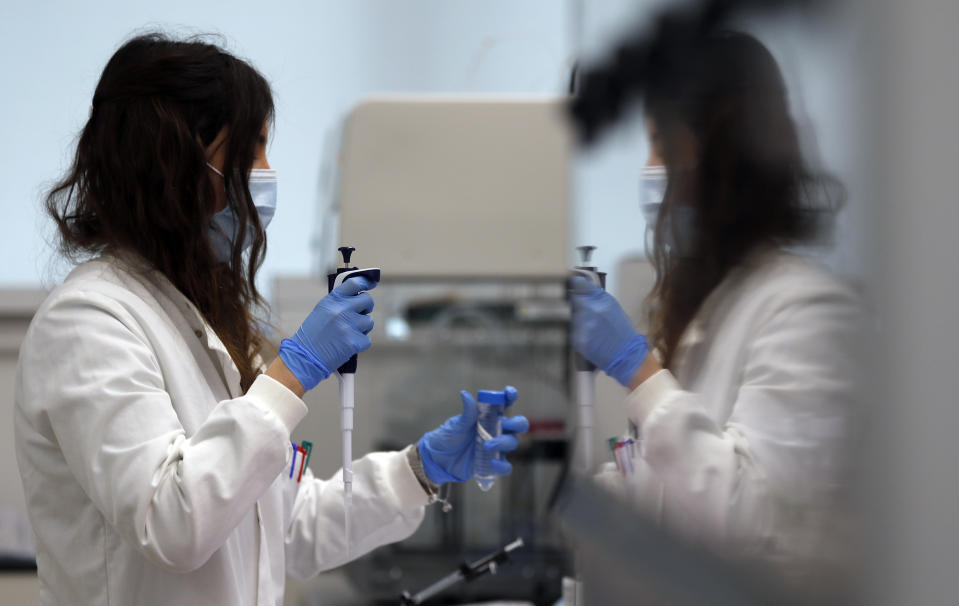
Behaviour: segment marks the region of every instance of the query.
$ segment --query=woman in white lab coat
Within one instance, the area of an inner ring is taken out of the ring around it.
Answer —
[[[254,280],[265,251],[265,229],[276,206],[276,175],[265,158],[273,107],[269,85],[249,64],[199,40],[175,41],[157,33],[131,39],[114,54],[100,78],[71,169],[46,199],[65,253],[82,262],[40,307],[22,344],[15,399],[16,450],[36,542],[42,604],[179,604],[282,604],[285,575],[310,576],[413,533],[441,483],[471,478],[477,407],[467,392],[462,394],[463,412],[403,451],[371,454],[355,462],[351,546],[346,545],[341,481],[315,479],[291,443],[290,433],[308,412],[300,396],[369,344],[372,281],[349,280],[321,300],[268,366],[261,357],[265,344],[255,313],[263,308]],[[518,416],[503,422],[507,435],[484,444],[493,451],[513,449],[527,421]],[[508,461],[496,461],[497,473],[509,473]]]
[[[804,169],[795,127],[788,113],[786,89],[773,57],[754,37],[739,33],[721,33],[649,50],[641,85],[652,150],[642,178],[643,210],[652,234],[652,261],[656,270],[656,284],[648,300],[649,335],[638,335],[613,296],[578,278],[573,291],[575,348],[628,389],[624,412],[637,431],[636,474],[622,481],[605,475],[606,482],[620,484],[656,518],[688,537],[703,540],[730,553],[777,563],[787,575],[798,578],[844,561],[849,535],[841,504],[856,385],[855,356],[861,315],[854,292],[826,271],[788,250],[812,241],[836,202],[829,188]],[[584,90],[580,104],[596,102],[595,91]]]

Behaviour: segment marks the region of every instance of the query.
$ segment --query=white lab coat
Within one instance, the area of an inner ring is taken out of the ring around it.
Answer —
[[[733,272],[712,292],[681,338],[674,372],[660,371],[627,396],[624,412],[638,430],[639,445],[634,463],[636,474],[625,478],[608,465],[600,475],[601,482],[629,496],[668,527],[739,556],[762,559],[780,567],[789,578],[845,563],[851,532],[843,508],[843,483],[848,471],[847,448],[853,432],[857,378],[856,350],[862,341],[862,311],[855,292],[825,271],[793,254],[768,250],[755,254]]]
[[[106,257],[79,265],[39,308],[21,347],[15,398],[16,449],[30,517],[35,532],[42,605],[281,605],[286,573],[303,578],[346,562],[341,479],[317,480],[307,470],[300,483],[289,477],[292,455],[290,432],[308,412],[303,402],[279,383],[262,374],[243,395],[238,371],[220,340],[187,299],[158,272],[143,269],[136,261]],[[404,452],[370,454],[354,463],[352,557],[410,535],[421,521],[428,498],[410,467]]]

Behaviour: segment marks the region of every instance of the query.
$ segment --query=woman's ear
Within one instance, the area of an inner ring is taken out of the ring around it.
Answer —
[[[680,124],[675,127],[674,131],[673,152],[675,155],[674,161],[679,165],[684,166],[698,166],[701,155],[701,146],[698,139],[693,132],[688,126]]]
[[[215,194],[214,205],[214,212],[218,212],[224,209],[227,205],[227,194],[225,186],[224,170],[226,147],[224,144],[227,141],[228,131],[224,126],[209,145],[204,148],[207,163],[219,176],[215,177],[214,190]],[[198,143],[202,146],[202,141],[197,137]]]
[[[207,159],[207,162],[213,166],[222,173],[226,149],[224,145],[228,136],[228,130],[225,126],[218,133],[211,143],[203,148]],[[202,141],[197,137],[198,143],[202,146]]]

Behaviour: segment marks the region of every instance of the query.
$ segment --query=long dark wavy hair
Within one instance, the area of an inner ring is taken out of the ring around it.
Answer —
[[[789,113],[787,93],[780,70],[770,52],[751,35],[726,29],[733,17],[757,10],[818,6],[815,0],[702,0],[665,9],[647,26],[618,45],[605,61],[583,72],[580,86],[569,105],[570,116],[582,143],[589,144],[625,115],[634,101],[642,101],[647,117],[655,125],[669,181],[648,254],[656,269],[656,283],[646,301],[651,344],[661,352],[665,368],[672,368],[679,339],[710,293],[756,248],[804,244],[825,233],[832,215],[841,207],[845,191],[833,177],[808,171],[802,156],[797,129]]]
[[[254,360],[265,342],[258,327],[257,312],[267,309],[254,281],[266,251],[265,234],[249,192],[249,174],[264,124],[273,123],[274,107],[270,85],[251,65],[201,38],[174,40],[160,32],[136,36],[121,46],[107,63],[94,93],[90,116],[79,137],[71,168],[46,196],[46,208],[58,227],[60,252],[75,262],[109,252],[133,252],[169,279],[199,310],[223,342],[240,371],[242,387],[245,391],[258,373]],[[223,174],[228,203],[240,222],[251,225],[252,241],[248,255],[243,253],[243,241],[234,241],[229,262],[221,263],[215,258],[207,232],[215,208],[216,194],[204,151],[225,127],[227,133]]]
[[[755,249],[800,244],[814,239],[840,202],[841,191],[831,179],[810,173],[803,160],[797,128],[790,116],[786,87],[774,58],[758,40],[744,33],[721,31],[690,41],[658,57],[659,68],[649,74],[644,97],[646,115],[657,127],[669,183],[655,228],[650,255],[656,270],[656,284],[648,299],[652,343],[663,354],[665,367],[671,367],[678,340],[705,300],[735,266],[740,265]],[[695,160],[690,163],[685,145],[693,144]],[[669,233],[681,227],[686,233]],[[678,220],[682,214],[692,220]]]

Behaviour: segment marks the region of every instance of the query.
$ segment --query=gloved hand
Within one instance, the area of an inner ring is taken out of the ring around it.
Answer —
[[[282,340],[279,349],[279,356],[307,392],[350,359],[354,355],[371,347],[371,341],[367,335],[373,329],[374,321],[368,314],[373,310],[374,304],[372,297],[364,291],[372,290],[378,284],[363,277],[358,277],[347,280],[321,299],[293,336]]]
[[[419,441],[417,446],[426,476],[436,484],[467,481],[474,477],[474,453],[477,437],[478,407],[472,395],[466,391],[460,391],[463,408],[462,414],[450,418],[440,427],[425,434]],[[484,442],[484,450],[505,453],[518,448],[518,440],[515,434],[526,433],[529,429],[529,422],[524,416],[502,417],[502,435]],[[511,464],[502,457],[491,462],[494,473],[507,476],[512,470]],[[515,387],[506,386],[507,409],[518,397]]]
[[[571,300],[573,309],[572,321],[573,325],[572,336],[573,348],[584,357],[626,387],[649,352],[645,337],[635,332],[629,319],[613,296],[583,276],[574,276],[572,280]]]

